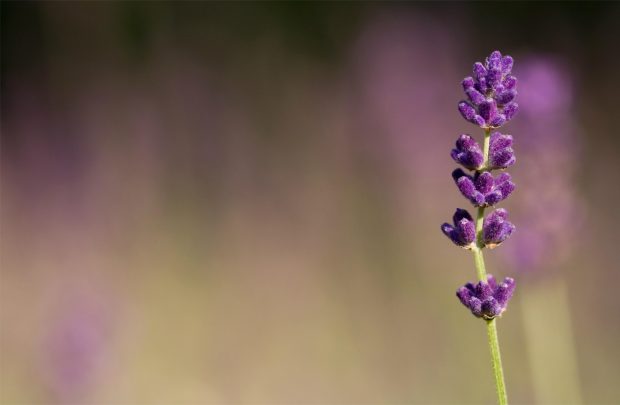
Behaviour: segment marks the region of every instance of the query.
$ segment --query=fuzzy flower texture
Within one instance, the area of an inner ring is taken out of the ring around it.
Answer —
[[[516,189],[511,176],[503,170],[513,165],[516,159],[512,146],[513,136],[494,131],[513,118],[518,110],[518,105],[514,100],[517,94],[517,79],[511,75],[513,60],[511,56],[502,56],[499,51],[494,51],[486,60],[484,64],[476,62],[473,68],[473,77],[467,77],[462,82],[463,89],[469,100],[459,102],[458,108],[464,119],[484,129],[486,148],[482,148],[472,136],[465,134],[460,135],[451,154],[452,159],[472,174],[460,168],[453,171],[452,176],[459,191],[478,211],[478,218],[474,219],[467,210],[458,208],[454,215],[452,224],[444,223],[441,227],[442,232],[456,245],[469,250],[492,249],[504,242],[515,231],[515,226],[508,221],[508,212],[500,207],[483,218],[485,208],[494,206],[508,197]],[[457,295],[463,304],[477,317],[490,320],[502,314],[516,286],[513,278],[507,278],[499,285],[491,274],[486,280],[482,280],[476,285],[468,283],[457,291]],[[498,175],[492,175],[493,170],[502,170]]]
[[[475,285],[468,283],[457,291],[457,295],[461,302],[472,311],[475,316],[490,320],[500,315],[505,311],[508,300],[511,298],[515,287],[515,280],[507,276],[502,283],[498,285],[493,275],[487,275],[487,281],[481,281]]]

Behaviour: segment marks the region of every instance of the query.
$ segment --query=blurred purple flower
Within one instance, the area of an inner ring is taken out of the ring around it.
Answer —
[[[52,322],[50,333],[47,340],[49,375],[49,385],[54,395],[62,402],[83,402],[92,389],[97,374],[100,370],[106,345],[107,331],[107,324],[105,314],[99,306],[95,306],[89,299],[81,299],[76,302],[72,303],[60,317]]]
[[[514,199],[513,216],[520,225],[520,232],[502,252],[502,258],[506,264],[521,272],[537,271],[553,263],[557,263],[567,257],[573,249],[577,235],[583,228],[583,206],[574,184],[579,152],[572,109],[573,101],[572,86],[565,66],[560,62],[547,57],[537,56],[524,60],[519,66],[519,73],[523,104],[518,122],[514,124],[519,132],[529,136],[518,138],[522,159],[516,170],[521,182],[528,184]]]

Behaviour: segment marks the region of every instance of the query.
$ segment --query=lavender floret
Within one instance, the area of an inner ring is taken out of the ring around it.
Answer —
[[[483,128],[498,128],[513,118],[519,107],[513,101],[517,95],[516,87],[517,81],[515,77],[511,75],[513,64],[513,58],[509,56],[502,56],[499,51],[493,51],[486,60],[484,64],[476,62],[473,68],[473,77],[466,77],[461,83],[464,91],[470,101],[461,101],[457,107],[464,119]]]
[[[497,209],[486,217],[483,222],[483,238],[484,246],[492,249],[504,242],[515,230],[515,226],[507,220],[508,214],[507,210],[501,208]]]
[[[468,283],[464,286],[458,289],[456,294],[464,306],[470,309],[473,315],[486,320],[491,320],[500,315],[506,310],[508,302],[513,295],[516,285],[514,279],[506,277],[502,283],[498,284],[492,275],[487,275],[487,281],[481,281],[476,284]]]
[[[511,120],[516,114],[518,110],[518,105],[516,102],[512,102],[504,106],[503,112],[505,117],[507,121]]]
[[[511,180],[511,176],[507,173],[502,173],[495,178],[488,172],[476,173],[472,176],[468,175],[461,169],[457,169],[451,174],[462,194],[466,198],[476,207],[483,207],[492,206],[507,198],[515,188],[515,184]]]
[[[484,161],[484,156],[482,150],[479,145],[471,136],[462,133],[456,142],[456,148],[452,150],[451,157],[458,163],[459,163],[468,169],[473,170],[480,168]]]
[[[471,249],[476,238],[476,234],[475,225],[471,216],[465,209],[457,209],[453,217],[453,226],[445,222],[441,227],[442,232],[458,246],[468,249]]]
[[[466,101],[461,101],[458,106],[459,111],[465,120],[466,120],[481,127],[485,127],[485,120],[478,114],[476,110],[472,104]]]
[[[510,135],[495,132],[491,134],[489,145],[489,157],[488,168],[493,169],[504,169],[514,164],[516,159],[512,146],[513,142],[513,137]]]

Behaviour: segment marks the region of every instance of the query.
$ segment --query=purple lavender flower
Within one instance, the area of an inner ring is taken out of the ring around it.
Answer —
[[[485,247],[491,248],[491,249],[497,246],[506,240],[515,230],[515,226],[507,220],[508,214],[507,210],[501,208],[497,209],[486,217],[483,222],[483,240]]]
[[[456,244],[456,245],[467,249],[471,249],[476,238],[476,234],[475,225],[471,216],[466,209],[457,209],[453,217],[453,225],[445,223],[441,226],[442,232]]]
[[[504,169],[514,164],[516,160],[515,154],[512,148],[513,138],[511,135],[503,134],[495,132],[491,134],[489,145],[489,158],[488,167],[491,169]]]
[[[466,168],[473,170],[480,168],[484,162],[483,152],[479,145],[469,134],[461,134],[456,142],[456,148],[453,149],[451,153],[451,157]]]
[[[48,335],[45,341],[46,347],[45,368],[49,387],[57,403],[84,403],[86,398],[95,387],[100,377],[107,349],[107,342],[111,328],[110,319],[107,310],[91,298],[78,296],[67,303],[67,308],[63,307],[57,318],[53,319]]]
[[[458,289],[456,295],[465,306],[470,309],[474,316],[487,320],[491,320],[500,315],[506,310],[507,304],[513,294],[516,285],[514,279],[506,277],[502,283],[498,285],[493,275],[487,275],[487,281],[481,281],[476,284],[468,283],[464,286]]]
[[[474,65],[474,77],[466,77],[461,84],[469,100],[459,102],[459,110],[465,119],[478,125],[484,129],[484,151],[470,135],[461,135],[450,155],[465,168],[476,171],[470,176],[461,169],[455,170],[452,175],[460,191],[478,210],[475,222],[468,212],[458,208],[453,219],[454,225],[444,223],[441,228],[444,234],[459,246],[472,250],[479,282],[476,286],[470,282],[456,292],[461,301],[475,316],[486,320],[490,351],[492,358],[499,404],[507,404],[507,398],[500,356],[495,318],[503,313],[514,291],[515,283],[512,278],[506,278],[499,286],[492,275],[487,275],[483,255],[483,248],[492,249],[505,241],[515,231],[515,226],[507,220],[508,212],[501,208],[484,217],[486,207],[494,205],[508,197],[515,187],[509,174],[503,172],[494,178],[492,170],[507,168],[516,162],[512,145],[512,136],[496,132],[491,135],[491,128],[497,128],[513,117],[518,107],[515,101],[517,79],[510,75],[514,60],[509,56],[502,57],[500,51],[494,51],[486,60],[484,65],[478,62]]]
[[[508,197],[514,189],[515,185],[511,180],[510,174],[506,173],[502,173],[495,178],[490,172],[477,172],[472,176],[468,175],[461,169],[456,169],[452,174],[457,186],[465,198],[467,198],[474,206],[479,207],[493,206]]]
[[[486,59],[485,64],[476,61],[473,68],[473,77],[466,77],[461,83],[468,100],[463,100],[458,104],[458,108],[463,118],[483,128],[496,128],[511,120],[518,110],[518,105],[514,100],[517,94],[516,86],[518,81],[511,74],[513,59],[509,56],[502,56],[499,51],[495,51]]]

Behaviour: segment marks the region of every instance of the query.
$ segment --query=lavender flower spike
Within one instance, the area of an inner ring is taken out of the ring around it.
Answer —
[[[498,285],[494,277],[489,274],[486,281],[481,281],[476,284],[468,283],[464,286],[458,289],[456,295],[465,306],[470,309],[473,315],[486,320],[491,320],[500,315],[506,310],[508,302],[512,296],[516,285],[514,279],[506,277],[502,283]]]
[[[470,249],[474,246],[474,242],[476,238],[476,234],[475,225],[471,216],[465,209],[457,209],[453,217],[453,221],[454,225],[452,225],[445,223],[441,226],[442,232],[448,237],[457,245],[466,249]]]
[[[469,135],[461,135],[451,153],[453,159],[467,169],[475,171],[470,175],[460,168],[453,171],[452,176],[460,192],[478,209],[475,220],[466,210],[457,209],[452,225],[444,223],[440,229],[456,244],[472,251],[479,284],[468,283],[457,291],[457,295],[463,304],[477,317],[485,320],[497,391],[499,405],[508,405],[495,318],[502,314],[514,291],[515,283],[512,278],[506,278],[499,286],[492,275],[487,275],[483,252],[485,247],[491,249],[504,242],[515,231],[515,226],[507,220],[508,212],[500,208],[485,217],[485,209],[505,199],[513,192],[515,185],[508,173],[501,173],[495,178],[491,172],[498,169],[505,169],[516,162],[512,146],[513,136],[491,131],[513,118],[519,108],[515,101],[517,80],[511,73],[514,61],[511,56],[504,56],[498,51],[493,51],[484,64],[476,62],[473,69],[473,76],[465,78],[461,83],[468,100],[459,102],[458,108],[464,118],[484,129],[484,149]]]
[[[465,198],[467,198],[475,207],[481,207],[492,206],[507,198],[515,188],[515,184],[511,180],[511,176],[507,173],[502,173],[496,178],[489,172],[477,172],[472,176],[468,175],[461,169],[456,169],[452,174],[457,186]]]
[[[509,56],[502,56],[499,51],[493,51],[486,60],[484,64],[476,62],[473,68],[473,77],[466,77],[461,83],[468,100],[459,102],[458,108],[464,119],[483,128],[497,128],[512,119],[518,110],[518,106],[514,101],[517,95],[516,85],[517,81],[515,77],[511,75],[514,59]]]
[[[508,213],[505,209],[501,208],[497,209],[486,217],[483,222],[483,238],[484,246],[491,249],[494,248],[506,240],[515,230],[515,226],[507,220]]]
[[[484,162],[483,152],[479,145],[470,135],[463,134],[456,140],[456,148],[452,150],[451,157],[466,168],[473,170],[481,168]]]

